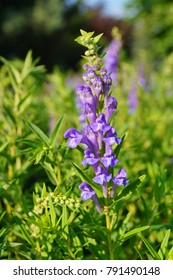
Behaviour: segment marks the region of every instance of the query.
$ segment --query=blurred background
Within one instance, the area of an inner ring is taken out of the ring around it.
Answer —
[[[55,187],[60,186],[60,194],[68,194],[69,198],[79,198],[79,188],[80,180],[71,163],[81,164],[81,155],[77,149],[66,151],[64,132],[71,127],[81,129],[82,125],[79,121],[80,111],[77,102],[74,88],[81,83],[81,56],[86,50],[74,41],[80,34],[80,30],[93,31],[97,34],[105,33],[98,44],[109,50],[104,57],[104,63],[113,80],[111,95],[118,99],[118,109],[110,124],[117,129],[118,137],[126,137],[121,151],[120,166],[126,169],[130,182],[141,176],[147,175],[141,187],[132,192],[131,196],[118,204],[119,217],[118,234],[134,228],[149,225],[148,240],[159,253],[162,259],[173,259],[173,124],[173,78],[173,0],[30,0],[0,0],[0,85],[0,197],[0,221],[4,211],[8,213],[2,223],[8,231],[1,230],[0,242],[3,249],[2,257],[11,259],[15,258],[40,259],[49,257],[55,259],[65,255],[67,258],[66,245],[61,245],[64,249],[57,250],[61,234],[53,227],[44,215],[47,211],[47,204],[42,205],[41,193],[45,192],[45,185],[52,194]],[[82,223],[86,222],[88,230],[94,225],[93,220],[89,228],[87,214],[86,219],[77,221],[73,228],[80,240],[82,249],[79,250],[78,241],[74,241],[76,252],[86,251],[87,258],[93,259],[93,244],[96,244],[96,258],[101,244],[105,244],[105,236],[101,227],[92,243],[87,232],[84,240]],[[119,250],[121,259],[136,259],[141,258],[154,259],[153,250],[150,254],[137,236],[123,245],[124,250]],[[49,137],[63,115],[63,123],[58,133],[56,145],[45,149],[45,137],[38,138],[38,128],[34,134],[33,126],[26,125],[26,120],[38,126]],[[34,235],[29,216],[26,224],[25,203],[35,213],[39,210],[35,225],[38,230]],[[21,222],[16,224],[13,213],[22,220],[22,227],[34,241],[27,244],[26,237],[22,240],[20,230]],[[61,216],[61,206],[54,201],[57,215]],[[102,223],[101,218],[95,217],[96,224]],[[39,66],[32,60],[40,57]],[[93,203],[88,208],[93,214]],[[19,253],[15,246],[21,246],[21,252]],[[92,171],[85,169],[91,177]],[[167,238],[171,231],[170,243]],[[46,71],[40,64],[46,65]],[[43,196],[47,199],[49,192]],[[43,243],[42,231],[45,235]],[[32,196],[34,190],[37,196]]]
[[[112,27],[116,25],[119,28],[123,38],[123,48],[127,58],[137,57],[142,50],[150,50],[146,53],[153,62],[156,67],[164,57],[172,51],[173,47],[173,16],[173,1],[169,0],[99,0],[24,0],[0,0],[0,54],[10,59],[17,57],[24,58],[29,49],[33,49],[33,57],[40,57],[41,61],[50,72],[56,64],[64,70],[77,68],[80,57],[81,49],[73,40],[79,35],[80,28],[89,31],[94,31],[105,34],[102,44],[107,45],[111,38],[111,33]]]

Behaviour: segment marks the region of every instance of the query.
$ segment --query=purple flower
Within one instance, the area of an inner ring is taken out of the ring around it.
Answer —
[[[123,168],[119,170],[117,175],[112,179],[114,183],[114,184],[119,186],[124,185],[124,186],[128,183],[128,179],[126,177],[126,170]]]
[[[82,133],[78,132],[75,128],[71,128],[69,129],[64,133],[64,137],[66,138],[70,138],[68,140],[68,146],[71,148],[75,148],[81,143],[85,144],[89,146],[91,145],[90,141],[88,140],[86,136],[85,137]]]
[[[110,181],[112,177],[112,175],[108,173],[108,170],[103,168],[104,167],[98,166],[97,170],[96,175],[93,179],[93,181],[101,185]]]
[[[100,132],[104,133],[108,131],[108,130],[112,127],[107,124],[106,123],[105,116],[104,114],[100,114],[96,120],[96,122],[95,122],[91,125],[91,129],[92,128],[94,132]]]
[[[112,174],[109,174],[107,168],[105,169],[102,167],[98,165],[97,168],[96,175],[92,180],[97,183],[101,185],[103,190],[104,197],[107,198],[108,196],[107,186],[107,182],[109,182],[111,180],[112,176]]]
[[[101,159],[102,164],[106,167],[114,167],[119,161],[118,159],[114,157],[114,155],[112,151],[113,150],[109,148],[109,149],[104,155]]]
[[[79,189],[82,190],[81,196],[81,200],[85,200],[84,201],[88,199],[92,199],[96,205],[97,210],[100,214],[101,210],[102,212],[98,198],[95,192],[90,185],[85,182],[84,182],[79,185]]]
[[[82,77],[83,77],[83,79],[87,84],[92,85],[94,80],[96,76],[95,71],[93,69],[89,68],[88,72],[85,72]]]
[[[88,120],[90,120],[91,123],[95,121],[96,119],[96,113],[95,106],[91,105],[93,104],[85,103],[83,106],[83,112],[85,116]]]
[[[100,74],[102,77],[107,74],[107,70],[105,68],[101,68],[100,70]]]
[[[111,75],[107,75],[107,74],[103,76],[103,80],[104,92],[104,96],[107,97],[109,91],[112,84],[112,80],[110,76]]]
[[[92,125],[87,125],[84,129],[83,134],[84,132],[84,134],[89,140],[91,144],[92,142],[92,147],[97,151],[98,149],[97,136],[95,132],[93,130],[91,126]]]
[[[82,190],[81,197],[82,200],[86,200],[90,198],[91,200],[92,198],[95,194],[95,192],[91,187],[91,186],[84,182],[79,185],[79,189]]]
[[[110,97],[109,96],[108,101],[105,107],[105,114],[106,122],[108,122],[113,113],[117,107],[117,102],[116,98],[112,97]]]
[[[93,84],[92,82],[93,86],[93,90],[97,98],[99,98],[100,95],[103,89],[103,81],[101,77],[95,77],[95,79],[93,79]]]
[[[115,143],[120,144],[122,140],[121,138],[117,138],[117,134],[114,127],[111,127],[106,134],[103,139],[104,142],[109,146],[114,144]]]
[[[126,177],[126,170],[123,168],[121,168],[118,172],[118,174],[113,178],[112,179],[112,180],[114,184],[114,185],[111,191],[111,195],[112,197],[115,191],[116,186],[126,186],[128,183],[128,179]]]
[[[86,159],[82,161],[83,166],[84,165],[88,164],[92,165],[96,164],[99,160],[99,158],[95,156],[95,155],[92,150],[93,149],[87,148],[89,149],[86,149],[84,153],[85,158]]]
[[[76,93],[79,98],[80,99],[82,104],[88,103],[94,105],[94,100],[95,100],[90,87],[86,86],[78,86],[76,89]]]

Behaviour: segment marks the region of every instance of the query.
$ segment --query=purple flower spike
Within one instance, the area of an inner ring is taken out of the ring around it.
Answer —
[[[88,199],[92,199],[96,205],[97,210],[100,214],[101,210],[102,212],[99,201],[98,202],[98,198],[95,192],[90,185],[85,182],[84,182],[79,185],[79,189],[82,190],[81,196],[81,200],[85,200],[84,201]]]
[[[82,163],[84,166],[89,165],[93,170],[94,174],[92,177],[92,181],[98,184],[98,187],[103,191],[103,197],[108,198],[114,195],[116,186],[122,185],[126,185],[128,181],[126,177],[126,172],[124,169],[120,169],[117,175],[114,178],[113,167],[120,161],[115,157],[113,144],[121,144],[122,139],[117,137],[116,129],[110,125],[110,120],[117,107],[117,99],[111,96],[110,88],[112,84],[116,82],[113,75],[118,73],[117,69],[118,55],[121,44],[120,36],[117,34],[117,40],[113,40],[110,46],[110,50],[105,57],[106,68],[103,64],[101,56],[98,55],[97,50],[97,45],[94,40],[90,38],[89,42],[82,44],[88,48],[87,52],[85,53],[88,61],[83,67],[85,71],[82,76],[84,83],[76,88],[77,102],[77,108],[83,125],[80,131],[79,131],[74,128],[70,128],[65,132],[64,137],[68,139],[68,146],[71,148],[76,148],[79,144],[83,144],[84,152]],[[85,182],[84,182],[78,187],[82,191],[81,196],[82,200],[92,199],[96,205],[98,212],[101,213],[101,208],[96,194],[92,187]],[[109,192],[110,186],[113,186],[111,192]],[[105,201],[107,206],[110,201]],[[84,36],[85,32],[81,32],[82,36]],[[100,201],[104,203],[104,199]]]
[[[111,195],[112,197],[115,191],[116,186],[126,186],[128,183],[128,179],[126,177],[126,170],[123,168],[119,170],[118,173],[112,180],[114,184],[114,185],[111,192]]]

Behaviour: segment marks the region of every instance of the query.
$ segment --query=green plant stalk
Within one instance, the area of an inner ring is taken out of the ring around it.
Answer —
[[[111,236],[112,232],[111,221],[110,213],[109,202],[109,198],[107,198],[105,199],[106,205],[104,207],[105,216],[106,222],[107,234],[108,248],[109,252],[110,260],[114,260],[114,256],[112,248],[112,241]]]

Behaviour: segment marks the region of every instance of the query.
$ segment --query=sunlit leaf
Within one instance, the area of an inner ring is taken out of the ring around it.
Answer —
[[[39,140],[42,140],[47,146],[48,148],[49,146],[49,139],[41,129],[36,125],[31,122],[30,122],[26,120],[25,120],[31,129],[34,133],[35,134],[41,139]]]
[[[162,242],[160,248],[158,252],[158,254],[160,258],[160,259],[164,260],[166,255],[168,244],[171,230],[170,232],[170,228],[166,233]]]
[[[58,121],[53,130],[50,136],[50,145],[54,145],[57,137],[58,132],[62,122],[63,118],[62,116]]]
[[[142,234],[143,233],[138,233],[138,235],[142,240],[150,253],[152,256],[154,260],[159,260],[160,258],[159,254],[158,254],[149,242]]]

